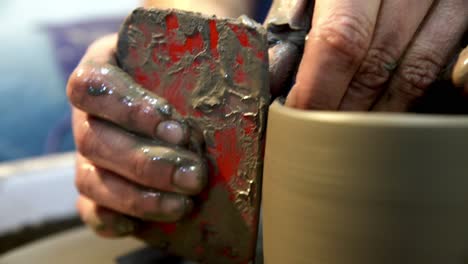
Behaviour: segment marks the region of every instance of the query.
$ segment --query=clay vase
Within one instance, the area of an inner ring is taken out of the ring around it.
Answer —
[[[443,264],[457,264],[468,263],[468,117],[404,114],[315,112],[290,109],[276,102],[270,108],[267,132],[266,152],[264,168],[263,199],[264,256],[266,264],[302,263],[313,264]]]

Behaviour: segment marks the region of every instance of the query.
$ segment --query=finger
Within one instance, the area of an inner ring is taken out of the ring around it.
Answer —
[[[166,100],[148,91],[133,81],[130,76],[114,64],[113,51],[116,45],[116,37],[103,39],[91,46],[80,64],[70,77],[67,87],[67,92],[70,102],[76,107],[90,114],[110,121],[126,129],[149,137],[161,139],[174,144],[183,144],[187,142],[189,135],[188,128],[177,113]],[[104,55],[98,53],[103,51]]]
[[[455,65],[452,75],[452,79],[455,86],[460,87],[465,87],[465,92],[468,92],[468,45],[459,55],[458,59]]]
[[[79,196],[77,203],[77,208],[80,216],[82,220],[85,224],[91,228],[99,235],[103,237],[114,238],[126,236],[130,235],[134,233],[138,226],[138,222],[130,218],[109,209],[96,205],[94,202],[83,196]]]
[[[134,82],[128,75],[116,66],[87,64],[79,67],[72,75],[69,81],[67,90],[70,101],[74,106],[90,114],[112,122],[130,131],[138,133],[149,137],[162,139],[174,144],[184,144],[188,139],[188,129],[180,117],[166,100],[155,95]]]
[[[292,93],[287,98],[286,105],[306,109],[326,109],[330,110],[337,109],[346,90],[354,74],[357,70],[369,47],[372,37],[381,1],[353,0],[320,0],[315,3],[312,28],[305,46],[304,54],[300,64],[295,84],[292,89]]]
[[[468,28],[468,11],[466,0],[448,0],[444,1],[437,1],[422,27],[412,42],[411,46],[407,51],[402,60],[399,67],[393,76],[387,89],[374,107],[374,110],[381,111],[405,111],[409,109],[416,99],[422,96],[427,88],[436,80],[443,67],[453,55],[462,38],[463,34]]]
[[[170,192],[177,192],[187,194],[197,194],[202,190],[207,181],[205,164],[200,157],[184,149],[173,148],[155,140],[147,140],[124,131],[113,125],[91,117],[76,109],[73,115],[75,142],[79,153],[97,165],[121,175],[134,182],[144,186]]]
[[[270,75],[270,90],[274,98],[284,94],[297,70],[303,50],[305,38],[307,33],[310,29],[311,18],[313,9],[314,1],[304,0],[295,1],[283,0],[275,0],[273,3],[265,23],[268,31],[268,41],[270,46],[269,51],[269,57],[270,65],[269,69]]]
[[[270,61],[269,65],[270,87],[270,91],[273,97],[274,98],[282,95],[292,81],[293,77],[297,70],[298,65],[301,57],[301,48],[292,43],[284,42],[275,45],[269,49],[269,55]]]
[[[270,59],[270,91],[273,97],[281,96],[287,86],[291,83],[292,77],[296,71],[301,55],[300,51],[298,47],[291,43],[281,43],[271,47],[268,51],[268,55]]]
[[[81,194],[98,204],[124,214],[146,220],[165,222],[177,221],[190,212],[193,206],[191,199],[183,195],[173,193],[169,193],[143,188],[130,182],[107,170],[101,169],[96,167],[82,157],[79,157],[80,166],[77,167],[76,179],[76,183],[77,188]]]
[[[383,90],[397,64],[424,18],[433,4],[433,0],[414,1],[400,0],[384,0],[382,3],[373,39],[368,52],[359,69],[354,76],[342,100],[340,107],[341,110],[365,111],[370,109]]]

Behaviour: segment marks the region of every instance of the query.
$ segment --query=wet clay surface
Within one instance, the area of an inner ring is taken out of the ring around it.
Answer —
[[[262,165],[265,118],[269,98],[268,87],[268,58],[266,32],[259,25],[245,17],[234,20],[217,19],[174,10],[137,9],[127,19],[120,32],[117,55],[120,66],[145,88],[166,99],[182,116],[187,125],[203,134],[205,145],[202,150],[205,154],[210,173],[208,187],[196,200],[195,212],[184,220],[175,224],[157,224],[153,233],[139,234],[154,245],[202,263],[248,263],[253,257],[255,247],[260,197],[260,178]]]
[[[465,188],[468,184],[466,160],[468,145],[468,118],[459,116],[433,116],[409,114],[390,115],[375,113],[345,113],[295,110],[274,102],[269,111],[262,196],[264,259],[266,264],[313,264],[317,263],[336,264],[461,264],[466,263],[468,239],[468,195]]]

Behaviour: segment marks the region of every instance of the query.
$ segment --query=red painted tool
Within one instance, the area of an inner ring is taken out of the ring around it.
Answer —
[[[195,197],[197,204],[193,214],[183,221],[173,224],[156,224],[154,231],[142,235],[154,245],[164,248],[173,253],[204,263],[248,263],[254,258],[260,201],[260,191],[266,109],[269,101],[268,60],[266,32],[261,26],[245,18],[235,20],[219,19],[198,14],[173,10],[137,9],[126,20],[119,35],[118,60],[122,67],[142,86],[167,99],[190,124],[203,132],[206,145],[204,152],[209,162],[210,173],[208,187],[199,197]]]

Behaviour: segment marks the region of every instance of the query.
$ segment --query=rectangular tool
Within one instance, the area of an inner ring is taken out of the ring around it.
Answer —
[[[143,9],[139,8],[129,16],[120,31],[117,56],[121,67],[145,88],[165,98],[193,125],[202,130],[206,146],[204,151],[209,164],[209,182],[205,191],[199,196],[195,197],[196,207],[192,215],[177,223],[166,224],[156,223],[155,231],[143,235],[155,247],[161,247],[170,252],[203,263],[250,263],[254,258],[259,212],[262,167],[266,113],[269,100],[267,33],[260,25],[245,17],[237,19],[220,19],[195,13],[173,10]]]

